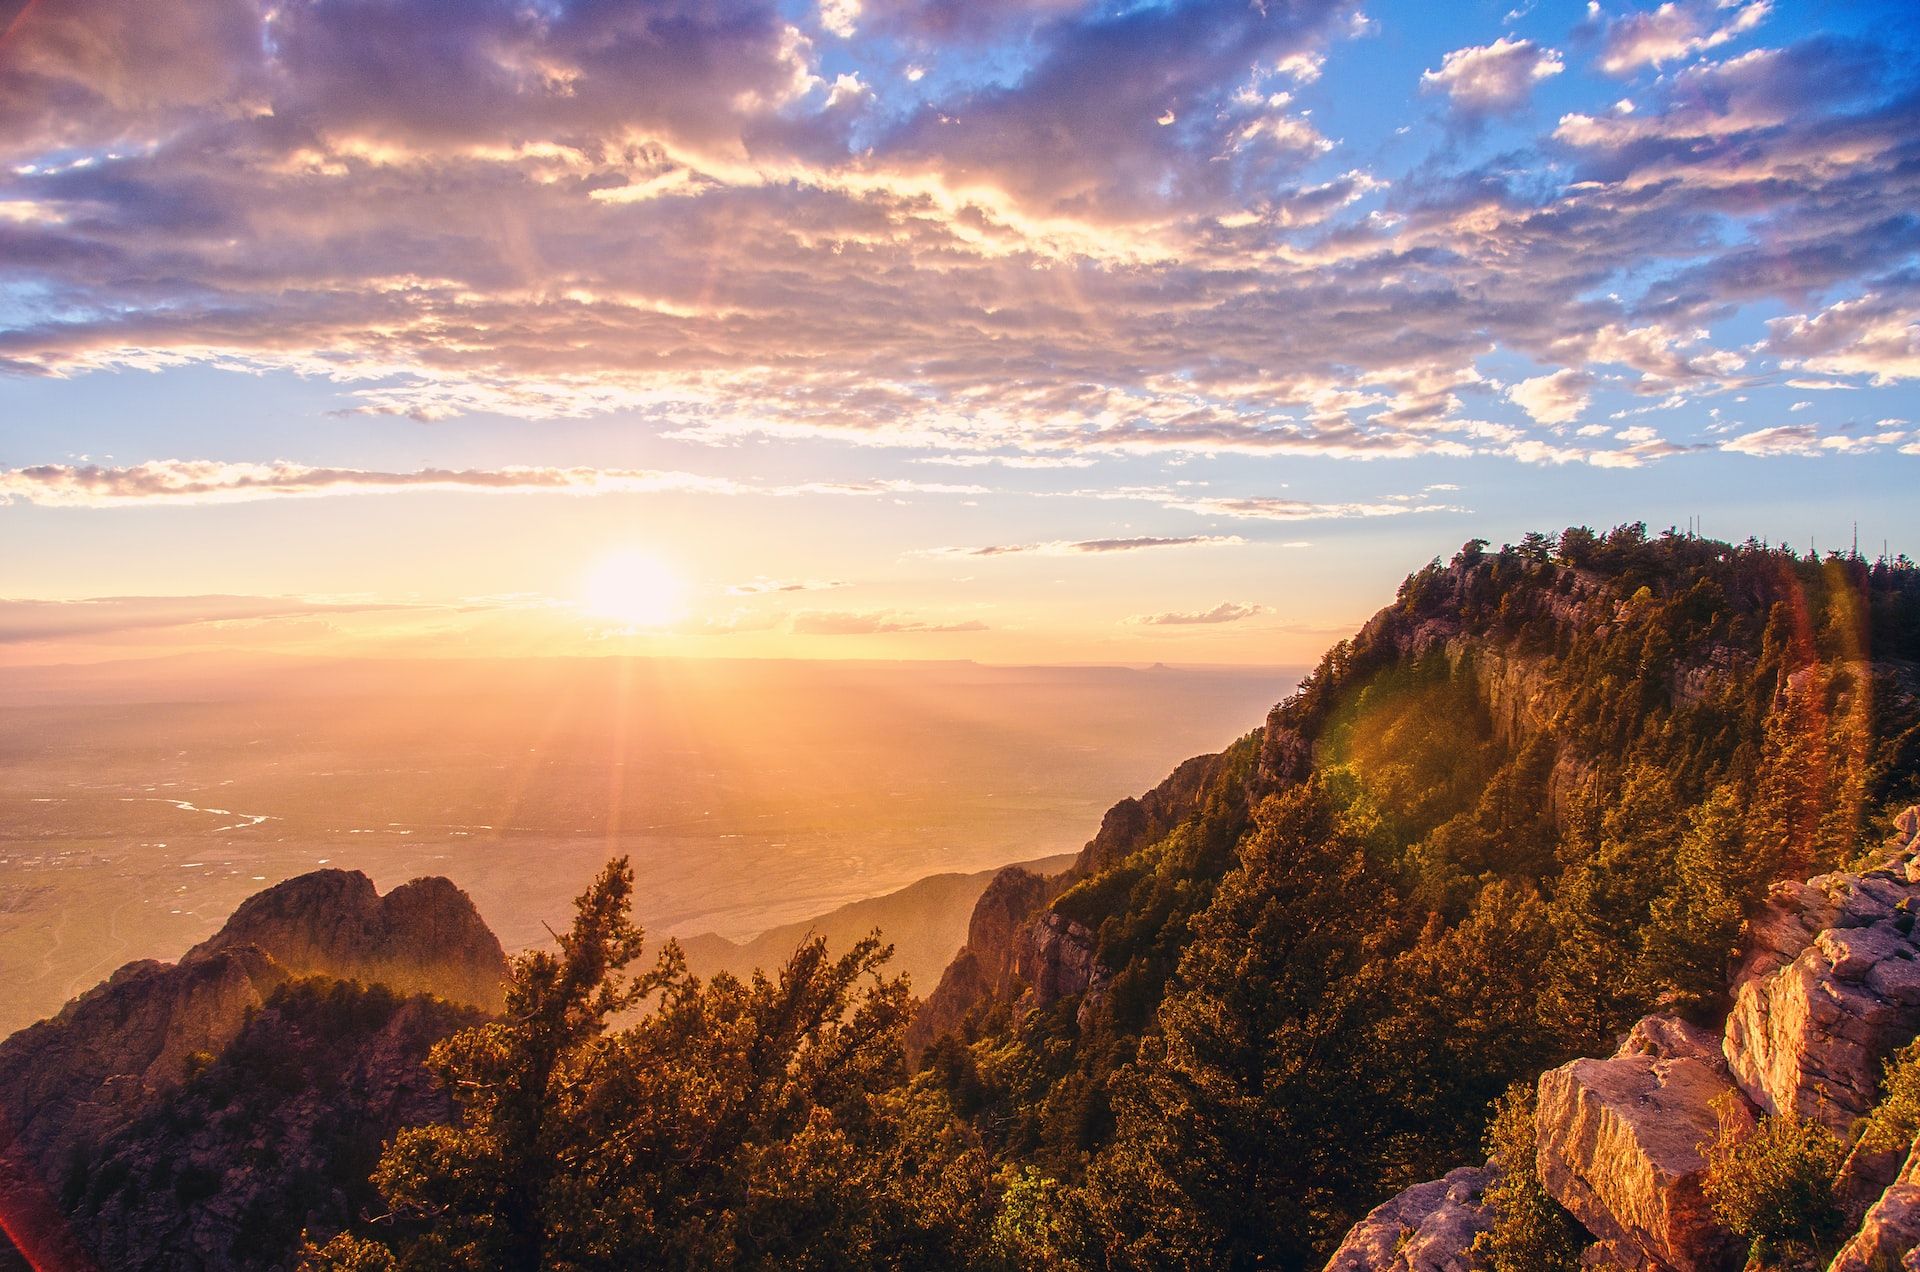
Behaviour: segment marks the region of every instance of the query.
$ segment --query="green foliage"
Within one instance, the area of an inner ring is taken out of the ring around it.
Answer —
[[[1720,1135],[1707,1151],[1709,1165],[1702,1188],[1716,1215],[1731,1231],[1750,1242],[1750,1257],[1760,1263],[1796,1267],[1827,1254],[1843,1219],[1832,1188],[1844,1155],[1844,1144],[1822,1125],[1786,1113],[1764,1118],[1752,1128],[1732,1113],[1733,1094],[1720,1097]]]
[[[324,1239],[378,1200],[367,1179],[384,1140],[410,1122],[444,1114],[446,1104],[420,1066],[434,1043],[479,1018],[479,1012],[423,997],[408,1000],[383,987],[313,977],[283,983],[219,1054],[194,1060],[180,1088],[164,1093],[150,1110],[74,1164],[61,1202],[78,1229],[98,1235],[104,1248],[135,1233],[157,1261],[183,1265],[212,1258],[221,1266],[242,1269],[282,1266],[305,1232]]]
[[[1475,1239],[1471,1253],[1479,1272],[1573,1272],[1579,1266],[1584,1234],[1572,1217],[1548,1195],[1538,1178],[1536,1164],[1535,1089],[1533,1082],[1518,1082],[1499,1099],[1486,1133],[1485,1150],[1497,1177],[1484,1196],[1494,1218],[1492,1227]]]
[[[989,1220],[989,1166],[943,1099],[904,1085],[903,1036],[908,1000],[903,982],[878,975],[889,951],[871,938],[836,960],[817,939],[802,946],[778,976],[694,982],[672,946],[640,977],[623,974],[640,952],[643,936],[627,917],[632,878],[624,859],[613,863],[578,901],[576,919],[555,953],[539,951],[515,959],[504,1018],[455,1035],[435,1051],[434,1062],[460,1108],[457,1123],[409,1129],[390,1145],[374,1177],[391,1213],[365,1231],[310,1253],[309,1268],[381,1266],[365,1242],[378,1242],[402,1269],[745,1268],[958,1267]],[[608,1031],[611,1018],[650,1001],[653,1008],[624,1028]]]
[[[1386,888],[1362,838],[1342,820],[1340,805],[1316,782],[1271,800],[1260,811],[1253,834],[1196,927],[1158,1021],[1161,1032],[1116,1079],[1117,1128],[1112,1142],[1093,1161],[1073,1246],[1082,1258],[1112,1268],[1300,1266],[1352,1219],[1340,1201],[1380,1176],[1381,1163],[1338,1129],[1365,1106],[1365,1030],[1357,1027],[1374,1002],[1360,973],[1385,938],[1369,918]]]
[[[1062,1226],[1064,1190],[1060,1182],[1031,1167],[1008,1168],[999,1181],[1000,1195],[989,1238],[991,1262],[1011,1272],[1051,1272],[1071,1266]]]
[[[1879,1100],[1859,1126],[1855,1149],[1871,1152],[1906,1153],[1920,1134],[1920,1040],[1915,1040],[1888,1059]]]
[[[1662,895],[1652,902],[1635,975],[1643,997],[1689,1012],[1701,1012],[1724,998],[1728,953],[1735,945],[1744,913],[1760,900],[1769,877],[1760,858],[1747,850],[1743,810],[1736,787],[1721,786],[1692,811],[1678,847],[1672,880]]]

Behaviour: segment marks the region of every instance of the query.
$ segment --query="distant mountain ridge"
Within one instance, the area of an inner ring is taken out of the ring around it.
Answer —
[[[968,939],[968,920],[978,899],[1000,870],[934,874],[893,892],[845,904],[812,919],[780,925],[741,943],[710,933],[676,938],[687,958],[690,971],[704,979],[722,971],[741,976],[780,964],[811,934],[825,937],[831,950],[842,951],[877,930],[895,951],[888,970],[908,975],[916,993],[930,993],[944,969]],[[1075,854],[1061,854],[1007,867],[1047,876],[1058,874],[1074,862]]]

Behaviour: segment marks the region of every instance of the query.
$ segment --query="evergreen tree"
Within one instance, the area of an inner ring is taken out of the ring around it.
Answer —
[[[1381,1173],[1361,1121],[1381,1111],[1365,1085],[1372,1064],[1362,1023],[1377,1001],[1363,969],[1391,937],[1393,892],[1336,801],[1318,781],[1266,802],[1240,858],[1201,917],[1158,1018],[1161,1032],[1118,1080],[1118,1127],[1112,1145],[1094,1160],[1080,1205],[1077,1253],[1090,1264],[1117,1269],[1307,1267],[1329,1239],[1353,1220],[1347,1201]]]
[[[633,875],[621,858],[578,900],[575,921],[555,952],[537,951],[515,959],[503,1019],[453,1035],[432,1057],[460,1111],[457,1124],[409,1129],[389,1146],[374,1177],[391,1213],[309,1255],[309,1269],[505,1270],[514,1272],[621,1267],[676,1269],[938,1268],[964,1266],[989,1219],[988,1164],[943,1099],[905,1084],[903,1038],[909,1002],[903,981],[878,975],[890,951],[871,938],[835,959],[818,938],[801,946],[777,977],[691,979],[671,944],[648,973],[631,979],[622,973],[641,954],[642,934],[627,917]],[[609,1032],[611,1018],[652,1005],[627,1027]]]

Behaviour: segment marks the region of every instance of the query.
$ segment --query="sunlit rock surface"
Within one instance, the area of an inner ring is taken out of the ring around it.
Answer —
[[[1920,946],[1913,933],[1920,886],[1906,880],[1906,861],[1860,875],[1834,874],[1775,888],[1753,927],[1753,947],[1735,977],[1735,1000],[1726,1031],[1725,1054],[1743,1089],[1767,1112],[1788,1111],[1818,1121],[1841,1134],[1872,1106],[1885,1058],[1920,1031]]]
[[[1733,1253],[1734,1239],[1714,1218],[1701,1189],[1707,1163],[1702,1150],[1718,1133],[1717,1101],[1741,1118],[1747,1113],[1709,1040],[1676,1021],[1662,1020],[1638,1026],[1614,1058],[1577,1060],[1540,1077],[1536,1114],[1538,1168],[1543,1187],[1596,1237],[1621,1242],[1681,1272],[1722,1268]]]
[[[1744,934],[1729,1017],[1719,1032],[1662,1013],[1640,1020],[1610,1059],[1581,1059],[1542,1074],[1537,1085],[1537,1167],[1543,1186],[1594,1238],[1582,1265],[1622,1272],[1701,1272],[1739,1267],[1743,1250],[1714,1216],[1702,1193],[1706,1146],[1719,1135],[1722,1115],[1746,1125],[1758,1116],[1785,1111],[1819,1121],[1845,1137],[1876,1101],[1885,1059],[1920,1033],[1920,944],[1913,933],[1920,896],[1920,810],[1908,809],[1896,819],[1896,832],[1860,873],[1839,872],[1774,887]],[[1856,1152],[1843,1168],[1837,1191],[1855,1227],[1831,1272],[1920,1271],[1920,1161],[1913,1155]],[[1374,1272],[1418,1266],[1396,1261],[1435,1195],[1438,1180],[1394,1197],[1352,1230],[1328,1272]]]
[[[426,993],[488,1011],[501,1009],[506,963],[500,944],[463,891],[442,876],[417,879],[379,895],[369,877],[357,871],[321,870],[290,879],[243,902],[220,932],[190,952],[187,957],[247,945],[257,946],[294,975],[318,974],[382,984],[402,993]]]

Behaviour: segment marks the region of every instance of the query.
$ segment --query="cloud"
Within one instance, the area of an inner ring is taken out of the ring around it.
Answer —
[[[1170,612],[1136,616],[1126,621],[1135,625],[1152,626],[1178,626],[1209,625],[1233,622],[1271,612],[1267,607],[1258,604],[1226,602],[1206,611],[1192,612]]]
[[[1017,555],[1044,555],[1051,556],[1123,553],[1155,548],[1209,546],[1242,546],[1248,541],[1238,536],[1208,536],[1155,537],[1149,536],[986,546],[975,548],[948,548],[936,550],[939,554],[978,557]]]
[[[1565,70],[1560,54],[1526,40],[1503,36],[1491,45],[1461,48],[1445,54],[1440,68],[1422,73],[1421,91],[1443,93],[1454,110],[1468,116],[1483,116],[1514,112],[1526,104],[1536,84]]]
[[[1837,303],[1817,314],[1790,316],[1769,321],[1767,347],[1789,367],[1830,375],[1866,375],[1878,386],[1920,377],[1920,305],[1872,293]]]
[[[328,388],[347,412],[450,422],[481,412],[523,419],[610,417],[647,435],[722,446],[746,438],[821,439],[987,469],[1083,466],[1095,457],[1231,454],[1361,460],[1495,455],[1516,463],[1650,463],[1663,452],[1560,448],[1529,434],[1519,398],[1482,412],[1490,369],[1520,358],[1680,405],[1775,371],[1905,377],[1898,345],[1792,334],[1743,350],[1713,333],[1838,296],[1899,297],[1887,276],[1920,249],[1920,107],[1911,72],[1881,47],[1814,34],[1735,55],[1761,7],[1683,3],[1603,22],[1595,30],[1619,71],[1686,58],[1631,94],[1555,79],[1577,104],[1541,138],[1516,134],[1497,156],[1392,162],[1325,132],[1310,69],[1356,31],[1349,3],[1097,5],[1069,0],[866,0],[829,9],[763,0],[662,0],[645,6],[325,0],[263,8],[240,0],[76,0],[33,6],[12,35],[0,78],[0,283],[13,303],[0,334],[0,374],[41,377],[187,367],[298,374]],[[1501,110],[1558,58],[1511,37],[1443,60],[1432,85],[1456,109]],[[791,493],[937,494],[842,482]],[[198,498],[243,497],[218,481]]]
[[[1521,381],[1507,389],[1507,396],[1538,422],[1551,425],[1575,422],[1591,401],[1589,390],[1597,381],[1593,376],[1583,371],[1564,369],[1550,374]]]
[[[679,471],[582,467],[511,466],[494,469],[424,469],[405,472],[316,467],[287,462],[253,463],[200,460],[163,460],[123,468],[91,464],[39,465],[0,471],[0,504],[16,500],[47,506],[104,508],[165,504],[222,504],[267,499],[428,492],[595,495],[648,493],[757,494],[778,497],[819,496],[978,495],[988,491],[979,485],[882,479],[755,485]]]
[[[401,610],[417,608],[391,604],[318,602],[301,598],[206,595],[155,597],[127,596],[69,600],[25,600],[0,598],[0,645],[77,637],[99,637],[131,631],[310,617],[318,615]]]
[[[1388,517],[1419,513],[1464,511],[1456,506],[1428,503],[1407,502],[1351,503],[1322,503],[1278,497],[1243,497],[1208,496],[1168,502],[1168,506],[1210,515],[1247,519],[1290,522],[1297,521]]]
[[[1036,470],[1090,467],[1098,461],[1086,456],[1021,455],[1015,456],[967,454],[921,457],[910,461],[920,464],[966,467],[998,466],[1013,469],[1027,469]]]
[[[1761,458],[1782,457],[1810,457],[1828,454],[1859,454],[1900,443],[1910,435],[1903,429],[1882,427],[1877,433],[1854,436],[1842,434],[1823,434],[1818,426],[1795,424],[1769,427],[1751,431],[1720,442],[1719,450]],[[1883,425],[1900,421],[1882,421]]]
[[[96,465],[40,465],[0,471],[0,503],[15,499],[48,506],[105,507],[160,503],[231,503],[281,497],[308,497],[426,491],[595,494],[676,491],[730,492],[739,488],[729,481],[676,472],[586,468],[426,469],[406,472],[314,467],[283,462],[266,463],[166,460],[119,468]]]
[[[987,624],[978,620],[931,622],[887,610],[863,612],[801,611],[791,617],[791,631],[798,635],[831,636],[920,633],[969,633],[990,630]]]
[[[1651,10],[1634,11],[1604,23],[1600,67],[1609,74],[1626,75],[1643,67],[1678,61],[1703,50],[1718,47],[1758,27],[1770,12],[1771,0],[1726,3],[1703,0],[1671,0]]]
[[[833,580],[799,580],[795,581],[772,579],[762,577],[748,582],[730,585],[725,589],[728,595],[741,596],[767,594],[807,592],[838,589],[848,585],[843,581]]]

